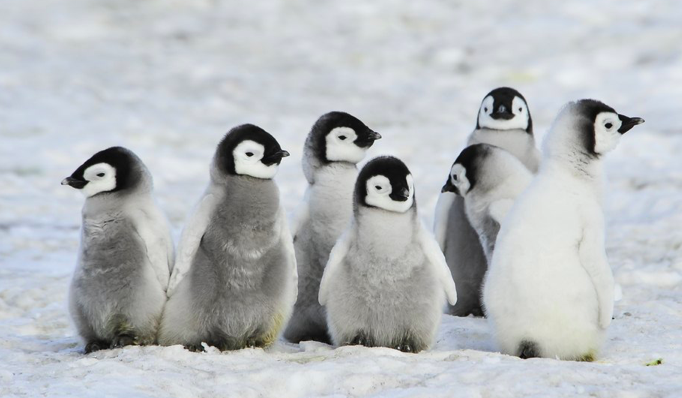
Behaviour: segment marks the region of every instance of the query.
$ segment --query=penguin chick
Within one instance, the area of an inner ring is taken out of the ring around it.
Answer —
[[[513,204],[515,199],[528,185],[533,177],[528,170],[517,158],[500,148],[486,144],[475,144],[464,149],[454,163],[447,181],[441,192],[451,192],[464,198],[464,205],[466,214],[469,221],[478,234],[485,253],[488,264],[490,263],[497,235],[502,221]]]
[[[115,348],[135,344],[143,345],[155,343],[159,322],[166,299],[166,291],[173,262],[173,244],[167,219],[154,200],[152,178],[144,163],[130,150],[120,147],[112,147],[95,154],[60,183],[81,190],[86,198],[82,213],[81,239],[77,266],[70,286],[69,301],[70,313],[80,336],[84,340],[86,353],[108,348]]]
[[[455,304],[457,297],[455,286],[442,254],[435,240],[419,222],[412,176],[403,162],[393,157],[379,157],[366,164],[359,174],[354,191],[354,209],[351,224],[333,248],[322,279],[319,294],[319,303],[326,307],[328,324],[331,336],[336,345],[354,344],[391,347],[406,352],[418,352],[431,346],[435,339],[446,297],[450,304]]]
[[[524,358],[541,357],[592,361],[600,348],[605,332],[612,319],[614,300],[614,281],[605,250],[605,225],[601,202],[602,156],[616,146],[622,135],[644,119],[621,116],[612,108],[596,100],[581,100],[567,104],[556,118],[544,142],[544,156],[539,174],[519,197],[500,228],[490,269],[486,276],[483,292],[483,300],[495,340],[503,353]]]
[[[481,303],[481,286],[487,267],[487,261],[477,233],[467,218],[463,199],[450,192],[444,192],[439,196],[434,219],[434,230],[438,243],[443,251],[457,286],[459,299],[456,307],[449,307],[448,312],[455,316],[483,315]],[[532,120],[527,103],[523,95],[513,88],[503,87],[493,90],[485,96],[480,106],[475,130],[469,136],[467,146],[482,143],[493,145],[506,150],[517,158],[534,174],[538,169],[540,154],[535,145]]]
[[[298,212],[294,232],[294,243],[299,273],[298,290],[299,294],[292,317],[284,334],[285,339],[295,343],[305,340],[314,340],[330,343],[327,330],[326,316],[318,301],[319,285],[330,251],[346,227],[352,215],[353,189],[358,172],[356,164],[364,158],[366,152],[381,135],[373,131],[362,122],[353,116],[343,112],[330,112],[320,117],[313,126],[307,138],[304,149],[303,170],[309,183],[304,200]]]
[[[254,125],[247,124],[232,128],[218,145],[210,168],[210,184],[184,229],[179,243],[177,259],[169,286],[169,299],[164,312],[159,333],[159,344],[164,345],[181,344],[192,350],[201,350],[203,342],[222,350],[233,350],[248,347],[266,347],[274,343],[289,317],[296,299],[297,275],[293,244],[280,200],[278,187],[273,180],[282,158],[289,155],[269,133]]]

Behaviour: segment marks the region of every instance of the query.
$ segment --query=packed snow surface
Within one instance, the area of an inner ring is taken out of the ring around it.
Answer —
[[[682,6],[676,1],[497,1],[493,2],[357,0],[333,2],[306,0],[244,2],[209,0],[0,0],[0,396],[149,397],[295,397],[312,396],[453,397],[519,397],[588,396],[657,397],[682,395],[682,31]],[[318,116],[333,109],[354,114],[384,136],[370,151],[370,156],[392,153],[405,161],[414,174],[421,217],[430,222],[438,193],[451,164],[474,126],[479,102],[489,90],[503,84],[517,88],[527,97],[539,141],[562,105],[568,101],[587,97],[600,99],[626,115],[643,117],[647,121],[624,136],[619,147],[606,158],[607,249],[615,276],[624,289],[605,345],[596,363],[582,363],[543,359],[523,360],[497,353],[484,319],[444,317],[436,346],[415,356],[384,348],[334,347],[312,342],[289,344],[281,341],[268,350],[194,353],[175,347],[129,347],[84,355],[66,310],[67,289],[77,254],[82,196],[59,182],[95,152],[115,144],[129,147],[145,161],[154,176],[157,198],[171,219],[176,239],[188,212],[208,182],[208,165],[218,140],[230,127],[250,121],[270,131],[293,156],[284,159],[277,179],[287,211],[294,211],[306,187],[299,163],[305,136]],[[662,365],[645,366],[660,358]]]

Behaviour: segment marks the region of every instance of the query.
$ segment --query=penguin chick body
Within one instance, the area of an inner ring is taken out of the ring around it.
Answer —
[[[519,196],[501,227],[483,291],[484,303],[495,340],[503,353],[527,358],[541,357],[593,361],[601,346],[605,331],[611,322],[614,300],[614,280],[605,251],[605,228],[601,202],[602,156],[616,146],[622,134],[643,120],[617,114],[611,107],[595,100],[581,100],[567,104],[556,118],[544,142],[544,156],[540,171],[527,190]]]
[[[435,339],[446,297],[452,305],[457,299],[455,286],[444,259],[435,240],[418,220],[412,177],[404,163],[394,157],[379,157],[366,164],[358,176],[354,193],[354,210],[352,223],[333,248],[321,282],[319,297],[320,303],[326,307],[330,333],[336,345],[358,344],[368,346],[386,346],[409,352],[418,352],[431,346]]]
[[[247,124],[233,128],[218,145],[211,167],[211,182],[184,230],[178,248],[178,256],[169,287],[169,299],[163,315],[159,337],[160,345],[181,344],[191,350],[202,350],[202,342],[224,351],[249,347],[267,347],[275,341],[290,316],[296,296],[297,273],[292,240],[280,202],[279,191],[273,179],[282,158],[288,155],[271,135],[258,127]]]
[[[152,196],[152,177],[143,162],[130,150],[120,147],[112,147],[95,154],[61,183],[81,190],[86,197],[82,213],[81,238],[78,261],[71,283],[69,295],[70,313],[80,336],[85,341],[85,353],[107,348],[115,348],[134,344],[143,345],[155,343],[160,318],[166,299],[166,290],[173,262],[173,245],[168,222]]]

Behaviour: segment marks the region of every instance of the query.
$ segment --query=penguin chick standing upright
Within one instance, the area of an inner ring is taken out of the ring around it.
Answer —
[[[351,115],[343,112],[330,112],[320,117],[313,126],[306,141],[304,149],[303,170],[309,184],[304,201],[297,215],[297,223],[293,232],[299,276],[298,297],[292,317],[284,334],[287,340],[297,343],[304,340],[313,340],[329,342],[325,313],[318,301],[319,285],[330,251],[348,224],[352,215],[353,189],[358,172],[356,164],[364,158],[366,152],[381,135],[373,131],[362,122]]]
[[[177,259],[169,286],[169,300],[164,311],[159,334],[159,344],[164,345],[181,344],[192,350],[202,350],[202,341],[223,351],[255,346],[264,348],[274,342],[290,315],[296,296],[297,273],[292,239],[286,221],[285,213],[280,203],[278,187],[273,180],[282,158],[289,155],[272,136],[257,126],[247,124],[232,128],[218,145],[210,169],[210,183],[184,230],[179,243]]]
[[[152,178],[144,163],[130,150],[120,147],[112,147],[95,154],[60,183],[80,190],[86,197],[82,212],[81,241],[77,266],[71,283],[69,305],[71,315],[80,335],[85,342],[85,352],[137,344],[143,345],[155,343],[160,318],[166,299],[166,291],[173,262],[173,245],[168,221],[154,200]]]
[[[605,251],[605,228],[601,202],[602,156],[615,148],[622,135],[644,119],[621,116],[612,108],[595,100],[582,100],[567,104],[556,118],[544,142],[544,157],[539,174],[515,202],[500,230],[490,269],[487,274],[483,292],[486,311],[495,338],[502,352],[524,358],[541,357],[592,361],[600,348],[605,330],[611,322],[614,300],[614,280]]]
[[[418,219],[412,175],[402,161],[393,157],[379,157],[366,164],[359,174],[354,191],[354,210],[351,224],[333,248],[320,285],[319,302],[326,307],[330,335],[336,345],[354,344],[391,347],[406,352],[418,352],[431,346],[436,336],[446,296],[449,304],[455,304],[457,298],[456,289],[444,258],[435,240],[426,230]]]
[[[444,192],[452,192],[464,198],[465,212],[470,223],[478,234],[485,253],[488,264],[490,263],[497,235],[503,219],[513,204],[515,199],[528,185],[533,177],[529,170],[515,157],[503,149],[487,144],[475,144],[464,149],[454,163],[447,181],[442,190]]]
[[[481,304],[481,286],[487,267],[486,258],[477,233],[467,219],[463,198],[446,191],[439,196],[434,219],[434,233],[447,261],[458,289],[458,301],[456,306],[448,309],[449,313],[456,316],[483,315]],[[479,143],[494,145],[507,151],[516,157],[534,174],[538,169],[540,154],[535,145],[531,115],[525,99],[518,91],[512,88],[503,87],[490,91],[482,101],[478,115],[476,128],[469,136],[467,146]]]

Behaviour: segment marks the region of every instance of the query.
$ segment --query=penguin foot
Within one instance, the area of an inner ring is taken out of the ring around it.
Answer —
[[[410,344],[406,343],[405,344],[399,345],[395,347],[395,349],[405,353],[412,353],[413,351],[412,347]]]
[[[190,344],[184,345],[184,348],[192,352],[204,352],[204,348],[201,343],[197,344]]]
[[[84,351],[85,354],[88,354],[97,351],[109,348],[110,344],[102,340],[94,340],[96,341],[91,341],[86,344]]]
[[[373,344],[370,338],[363,332],[362,332],[354,336],[348,343],[344,344],[347,345],[359,345],[367,347],[371,347],[374,345]]]
[[[136,340],[135,336],[128,334],[122,334],[114,337],[111,344],[111,348],[120,348],[131,345],[135,345],[136,344]]]

